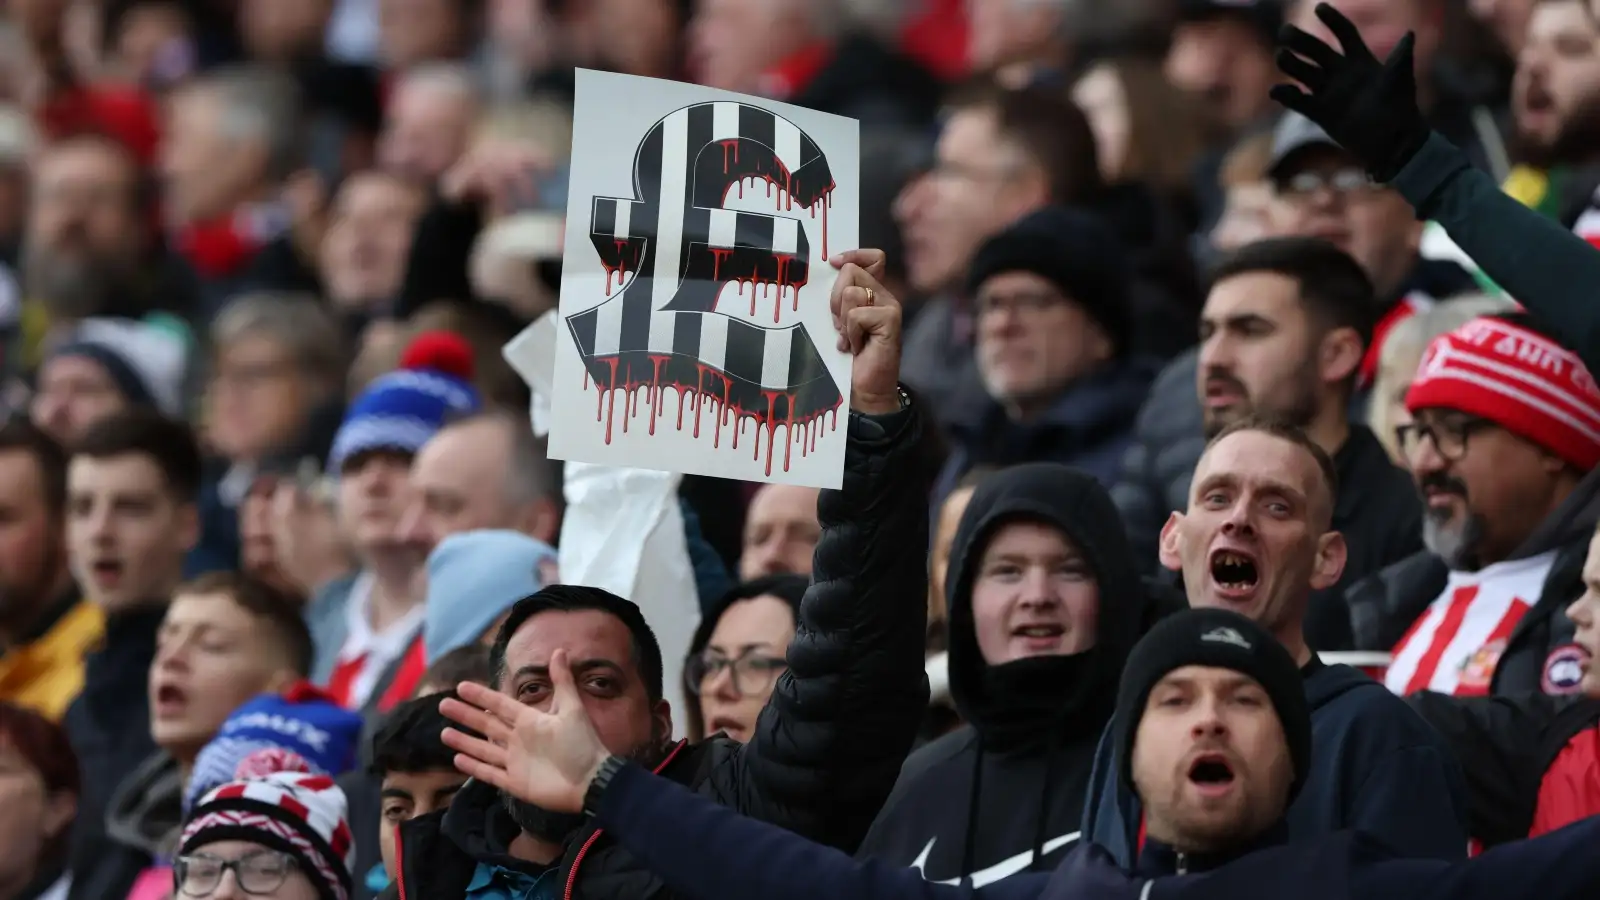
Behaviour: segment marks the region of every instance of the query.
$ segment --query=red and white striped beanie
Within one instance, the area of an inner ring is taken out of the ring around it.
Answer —
[[[1427,349],[1404,401],[1412,413],[1425,408],[1452,409],[1485,419],[1551,452],[1584,473],[1600,464],[1600,389],[1577,354],[1546,337],[1517,324],[1493,317],[1482,317],[1434,340]]]
[[[321,900],[349,900],[352,890],[351,869],[354,863],[354,845],[347,818],[347,803],[344,793],[329,776],[280,771],[258,778],[247,778],[222,785],[202,797],[182,831],[179,852],[187,855],[209,843],[232,840],[252,842],[292,855],[316,887]]]

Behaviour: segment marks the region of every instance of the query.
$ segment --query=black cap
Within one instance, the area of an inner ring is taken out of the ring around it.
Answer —
[[[1123,671],[1115,715],[1118,759],[1124,783],[1132,786],[1132,745],[1151,690],[1165,676],[1176,669],[1193,665],[1229,669],[1251,677],[1265,690],[1277,714],[1287,742],[1294,773],[1288,800],[1293,801],[1310,770],[1312,735],[1311,718],[1302,676],[1294,659],[1270,633],[1248,618],[1223,609],[1190,609],[1173,614],[1151,628],[1130,653]]]
[[[1271,158],[1267,171],[1267,177],[1275,182],[1286,175],[1295,158],[1308,149],[1325,148],[1345,152],[1321,127],[1299,113],[1287,112],[1274,127]]]
[[[1178,16],[1181,21],[1195,21],[1226,17],[1241,20],[1254,27],[1265,39],[1269,45],[1275,44],[1278,33],[1284,23],[1284,4],[1279,0],[1178,0]]]
[[[1099,323],[1118,350],[1128,345],[1132,329],[1130,302],[1132,269],[1121,242],[1109,225],[1093,214],[1063,207],[1047,207],[1030,214],[989,239],[976,253],[968,277],[968,293],[975,295],[984,281],[993,276],[1016,271],[1031,272],[1049,281]]]

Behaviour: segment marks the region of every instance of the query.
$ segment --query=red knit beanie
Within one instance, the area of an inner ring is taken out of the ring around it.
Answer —
[[[1482,317],[1436,339],[1428,346],[1404,401],[1412,413],[1424,408],[1447,408],[1480,417],[1551,452],[1584,473],[1600,464],[1600,389],[1578,355],[1546,337],[1517,324],[1493,317]]]

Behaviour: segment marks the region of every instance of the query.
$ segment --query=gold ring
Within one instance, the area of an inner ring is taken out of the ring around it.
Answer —
[[[867,297],[866,298],[866,306],[873,306],[875,303],[875,292],[872,288],[869,287],[865,288]]]

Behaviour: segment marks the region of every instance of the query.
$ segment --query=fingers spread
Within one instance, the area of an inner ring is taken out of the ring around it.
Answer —
[[[1345,56],[1352,59],[1373,58],[1371,53],[1354,24],[1326,1],[1317,5],[1314,12],[1339,42]]]
[[[1288,50],[1280,49],[1276,56],[1277,65],[1282,72],[1300,83],[1310,90],[1317,91],[1325,87],[1327,82],[1326,70],[1311,64]]]
[[[456,689],[462,700],[480,709],[485,710],[504,721],[513,722],[528,708],[511,697],[484,685],[472,682],[461,682]]]
[[[1344,61],[1343,57],[1326,43],[1306,32],[1292,26],[1287,26],[1281,37],[1282,46],[1323,68],[1337,67]]]
[[[507,750],[496,743],[472,736],[453,728],[447,728],[441,734],[441,739],[444,744],[460,754],[468,756],[489,765],[503,768],[507,762]]]
[[[487,784],[501,790],[508,790],[509,779],[504,769],[499,768],[486,764],[467,755],[458,753],[453,760],[456,769],[468,777]]]
[[[1314,102],[1309,94],[1300,89],[1288,84],[1280,84],[1271,88],[1269,92],[1271,99],[1288,109],[1296,112],[1309,118],[1313,118]]]

